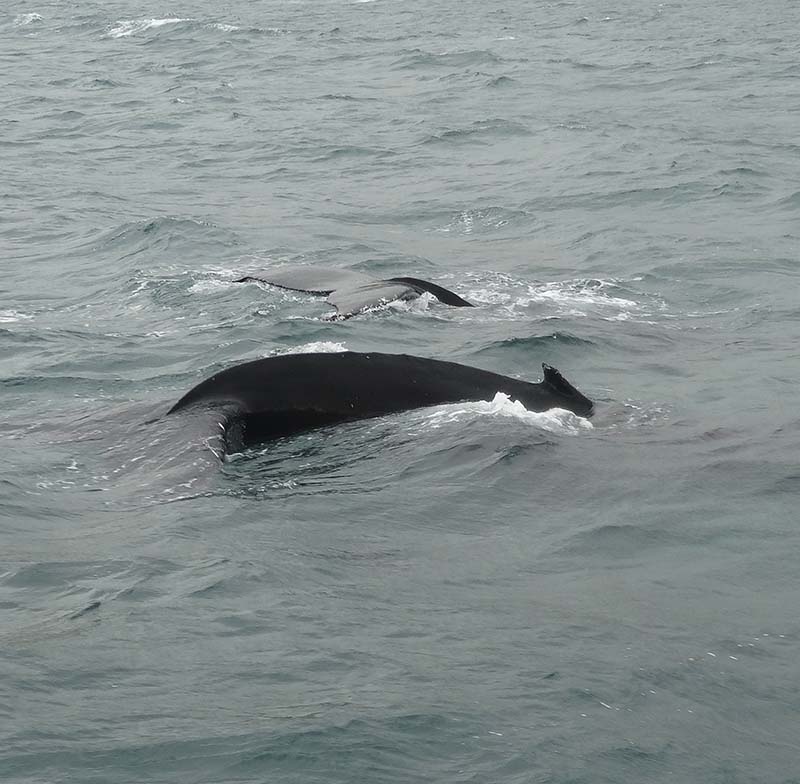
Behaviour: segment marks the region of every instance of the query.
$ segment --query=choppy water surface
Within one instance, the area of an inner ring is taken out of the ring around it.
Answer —
[[[446,782],[796,782],[800,756],[798,452],[800,162],[797,105],[799,5],[790,1],[624,3],[252,2],[182,4],[11,0],[0,12],[0,218],[0,374],[3,442],[0,493],[0,775],[5,781]],[[238,361],[289,351],[408,351],[536,380],[541,362],[552,363],[599,405],[592,423],[554,413],[533,414],[502,397],[320,430],[219,461],[162,413],[197,380]],[[479,305],[458,311],[424,299],[336,323],[320,299],[231,282],[242,274],[287,262],[344,266],[376,274],[426,276]]]

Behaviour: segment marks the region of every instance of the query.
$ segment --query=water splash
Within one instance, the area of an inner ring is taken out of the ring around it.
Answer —
[[[581,432],[593,430],[593,425],[586,419],[564,409],[555,408],[542,412],[529,411],[520,401],[514,400],[505,393],[498,392],[491,401],[480,401],[449,404],[437,407],[425,415],[421,430],[437,429],[445,425],[456,422],[462,423],[486,417],[514,418],[526,424],[554,433],[565,435],[577,435]]]
[[[523,311],[533,306],[540,306],[548,317],[568,317],[579,318],[596,317],[608,321],[619,321],[634,320],[650,323],[649,318],[657,312],[662,312],[666,305],[659,300],[639,301],[633,298],[639,292],[632,291],[627,282],[615,279],[578,278],[559,281],[532,282],[520,280],[508,275],[497,273],[467,275],[471,285],[466,294],[476,304],[500,306],[505,313],[515,318]]]
[[[39,14],[34,12],[29,13],[25,13],[17,15],[14,20],[13,25],[16,27],[21,27],[29,25],[36,22],[42,21],[43,17]]]
[[[349,351],[343,343],[331,341],[315,341],[309,343],[284,349],[276,349],[269,352],[264,356],[277,356],[297,354],[320,353],[333,353]]]

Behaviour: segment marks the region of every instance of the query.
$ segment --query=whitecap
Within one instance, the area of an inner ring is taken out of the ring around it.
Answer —
[[[241,28],[235,25],[228,24],[224,23],[213,23],[206,25],[206,27],[215,29],[219,30],[223,32],[232,32],[240,30]]]
[[[128,37],[153,28],[157,28],[165,25],[193,21],[191,18],[165,18],[159,19],[152,18],[148,19],[128,20],[118,20],[115,27],[110,28],[107,32],[108,36],[113,38]]]
[[[23,320],[29,320],[33,318],[33,316],[25,314],[12,310],[0,310],[0,323],[14,323]]]
[[[42,21],[43,17],[39,14],[34,12],[32,13],[28,13],[20,14],[16,16],[13,23],[15,27],[26,26],[35,22]]]

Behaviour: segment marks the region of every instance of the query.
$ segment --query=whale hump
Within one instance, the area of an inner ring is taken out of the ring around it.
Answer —
[[[346,318],[368,309],[396,300],[411,299],[427,291],[444,304],[459,307],[472,307],[470,303],[451,291],[428,281],[411,277],[400,277],[381,279],[356,271],[307,265],[303,266],[289,266],[245,276],[235,281],[240,283],[249,282],[259,282],[285,289],[319,295],[325,295],[340,317]]]

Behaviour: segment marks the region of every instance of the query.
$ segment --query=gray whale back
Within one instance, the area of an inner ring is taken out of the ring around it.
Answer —
[[[380,279],[352,270],[321,267],[308,265],[284,267],[244,276],[235,282],[259,282],[290,290],[327,296],[327,301],[335,307],[340,317],[347,318],[366,309],[400,299],[412,299],[427,291],[445,304],[457,307],[472,307],[471,303],[445,288],[421,279],[410,277],[399,277]]]

